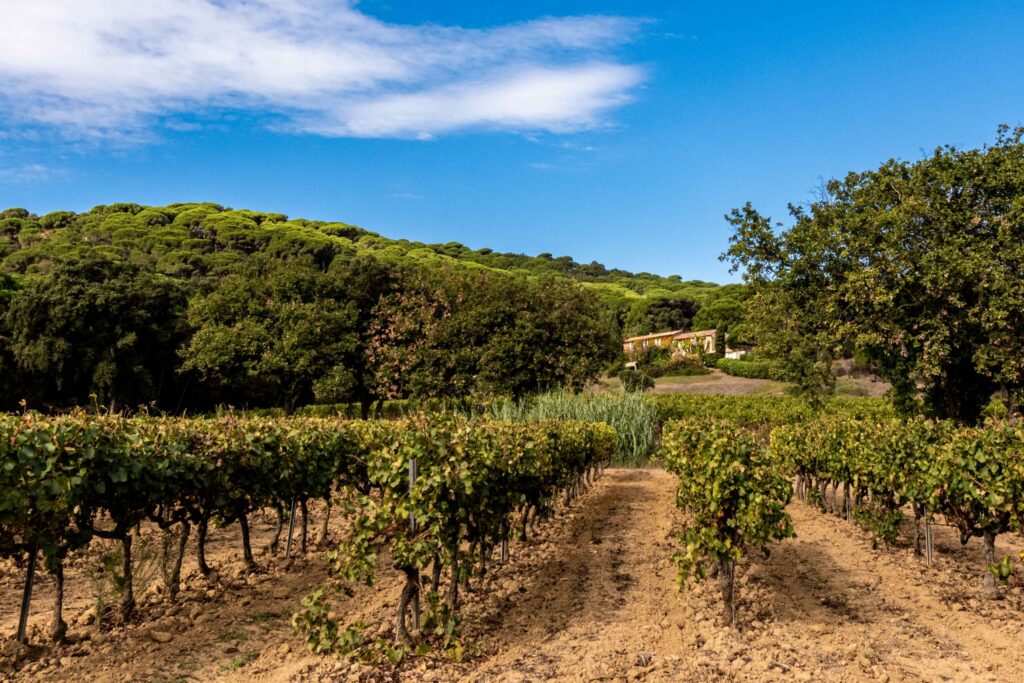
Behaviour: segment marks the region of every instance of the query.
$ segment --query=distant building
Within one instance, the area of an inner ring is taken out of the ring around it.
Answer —
[[[628,354],[639,354],[650,348],[667,348],[674,354],[687,355],[698,352],[702,349],[704,353],[716,353],[715,339],[716,335],[715,329],[692,332],[686,332],[678,330],[654,333],[625,339],[623,343],[623,350]]]
[[[623,350],[627,353],[641,353],[649,348],[664,348],[671,349],[673,345],[673,339],[683,331],[675,329],[674,331],[662,332],[628,338],[624,339]]]
[[[748,353],[750,352],[750,347],[744,346],[738,346],[735,348],[727,348],[723,357],[730,359],[740,359]]]

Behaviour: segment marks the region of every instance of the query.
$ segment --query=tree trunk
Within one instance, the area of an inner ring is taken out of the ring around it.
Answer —
[[[132,547],[132,537],[130,533],[125,533],[122,537],[122,544],[123,556],[122,560],[123,584],[122,595],[120,607],[121,615],[123,621],[128,622],[133,614],[135,609],[135,602],[133,590]]]
[[[243,560],[247,571],[254,571],[257,567],[252,553],[250,531],[246,512],[239,513],[239,523],[241,528],[243,548]]]
[[[474,572],[473,559],[480,555],[481,547],[479,541],[473,541],[470,546],[469,551],[469,561],[467,564],[466,571],[459,573],[460,581],[462,585],[468,592],[472,592],[472,587],[471,582]]]
[[[1001,594],[996,576],[989,569],[992,565],[996,564],[995,553],[995,542],[996,534],[987,530],[983,535],[985,558],[985,568],[984,585],[986,597],[990,599],[998,599]]]
[[[62,616],[63,609],[64,587],[64,575],[63,558],[58,558],[57,563],[53,571],[55,579],[55,591],[53,622],[52,623],[50,636],[53,643],[59,643],[63,642],[67,631],[67,625]]]
[[[735,626],[736,622],[735,587],[734,582],[735,564],[732,559],[719,560],[719,581],[722,595],[723,605],[723,613],[724,621],[726,626]]]

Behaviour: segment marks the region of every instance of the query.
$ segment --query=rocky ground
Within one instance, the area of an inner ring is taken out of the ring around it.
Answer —
[[[509,563],[495,567],[467,598],[463,631],[469,655],[461,664],[436,656],[409,659],[396,669],[310,655],[287,623],[302,596],[324,579],[326,570],[315,552],[291,561],[261,553],[259,573],[242,574],[238,539],[232,529],[214,532],[212,557],[221,574],[212,585],[188,565],[185,592],[173,607],[154,591],[144,599],[139,621],[104,633],[84,621],[94,599],[84,559],[71,568],[68,579],[71,644],[55,649],[41,646],[19,654],[9,644],[3,652],[20,657],[16,671],[5,655],[3,678],[20,681],[506,681],[942,681],[1021,681],[1024,668],[1024,594],[1016,584],[1002,601],[982,600],[980,542],[962,546],[952,529],[936,527],[936,560],[930,569],[913,557],[910,547],[873,549],[871,539],[851,524],[796,502],[790,506],[798,537],[776,544],[770,558],[745,561],[741,571],[740,628],[719,627],[720,606],[714,581],[678,591],[670,561],[676,524],[673,477],[660,470],[610,470],[586,495],[551,521],[542,523],[528,543],[514,545]],[[358,587],[333,605],[337,614],[367,622],[369,629],[387,637],[400,582],[393,573],[383,570],[375,587]],[[22,574],[9,565],[0,579],[0,639],[13,633]],[[48,618],[51,583],[43,573],[33,609],[34,643]],[[997,545],[1000,555],[1024,551],[1020,537],[1003,537]],[[255,523],[257,546],[267,543],[273,522],[269,517]]]

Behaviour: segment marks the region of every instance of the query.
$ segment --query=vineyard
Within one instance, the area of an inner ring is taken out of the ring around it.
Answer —
[[[684,548],[677,556],[681,579],[704,578],[710,569],[720,576],[727,623],[736,623],[733,583],[734,564],[750,546],[767,551],[769,542],[794,536],[791,520],[783,510],[795,493],[805,503],[859,524],[877,540],[889,545],[897,544],[906,508],[911,511],[914,555],[932,561],[932,525],[938,519],[956,529],[964,546],[973,537],[983,538],[984,554],[977,570],[989,599],[1002,598],[1000,587],[1013,577],[1024,555],[996,557],[996,536],[1024,530],[1024,430],[1019,423],[991,421],[978,429],[925,420],[899,420],[851,402],[833,404],[828,410],[801,420],[799,407],[724,401],[700,411],[702,418],[672,421],[665,426],[663,448],[666,467],[680,478],[677,502],[690,516],[681,538]]]
[[[1024,631],[1024,602],[1019,575],[1024,548],[1024,427],[1001,419],[971,429],[935,421],[898,419],[884,401],[834,398],[815,410],[800,399],[681,395],[624,398],[554,396],[526,404],[496,406],[489,417],[443,412],[367,422],[332,416],[169,418],[74,413],[50,418],[31,413],[0,418],[0,547],[5,601],[3,675],[39,681],[83,675],[99,680],[590,680],[630,676],[633,680],[806,679],[832,671],[840,678],[1011,680],[1024,661],[1018,642]],[[189,652],[223,651],[207,666],[172,654],[190,640]],[[607,469],[645,453],[665,468]],[[116,590],[116,601],[89,598],[100,575]],[[167,663],[131,664],[148,653],[160,653]],[[120,665],[112,642],[131,656]]]
[[[198,568],[205,577],[213,573],[204,556],[209,525],[239,524],[245,569],[256,569],[248,520],[257,511],[274,507],[280,522],[271,546],[278,545],[286,508],[302,511],[301,550],[305,553],[309,500],[325,500],[324,527],[334,498],[341,500],[354,532],[332,556],[336,572],[352,580],[370,580],[377,553],[384,549],[406,576],[397,616],[397,641],[407,644],[406,611],[412,602],[418,623],[420,571],[432,566],[431,592],[436,595],[443,567],[450,567],[446,616],[458,609],[458,586],[478,561],[483,567],[496,545],[506,557],[514,515],[525,529],[531,514],[548,514],[556,495],[563,491],[570,500],[611,458],[614,434],[608,427],[567,422],[518,425],[489,422],[474,424],[455,418],[414,422],[348,422],[317,419],[234,419],[188,420],[99,418],[78,414],[62,418],[12,417],[1,422],[3,451],[2,553],[28,566],[17,640],[25,641],[25,623],[37,555],[57,580],[50,639],[60,642],[68,629],[63,617],[64,562],[69,553],[86,547],[94,536],[121,542],[123,588],[117,618],[127,623],[135,610],[132,558],[133,531],[145,520],[177,535],[177,551],[168,559],[164,590],[172,602],[178,593],[182,558],[191,529],[195,526]],[[341,648],[337,624],[316,610],[322,592],[308,600],[309,610],[296,617],[315,652]]]

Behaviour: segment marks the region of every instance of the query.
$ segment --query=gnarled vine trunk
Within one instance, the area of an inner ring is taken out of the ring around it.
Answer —
[[[331,500],[329,496],[325,500],[325,513],[322,522],[319,537],[317,543],[319,547],[326,547],[329,540],[329,522],[331,511]]]
[[[208,519],[204,517],[200,521],[197,532],[197,561],[199,569],[204,577],[209,578],[213,573],[212,568],[208,565],[206,560],[205,549],[208,531]]]
[[[990,599],[997,599],[1001,597],[1001,593],[997,579],[990,569],[991,566],[996,564],[995,553],[995,544],[996,534],[986,530],[983,534],[985,561],[985,566],[984,585],[986,597]]]
[[[172,601],[176,600],[180,587],[181,568],[191,528],[190,523],[186,520],[182,520],[181,527],[176,552],[166,582],[166,586],[169,598]]]
[[[457,547],[452,549],[451,556],[449,591],[447,597],[447,601],[449,608],[453,611],[458,610],[459,602],[459,584],[460,576],[458,551]]]
[[[718,578],[722,595],[723,605],[723,614],[725,625],[730,626],[735,626],[737,613],[736,609],[735,594],[735,562],[731,559],[721,559],[718,563]]]
[[[64,571],[63,558],[58,558],[57,562],[53,569],[55,581],[55,591],[53,620],[50,633],[50,637],[53,642],[58,643],[63,642],[68,627],[62,616],[64,593]]]
[[[245,568],[249,571],[254,571],[257,567],[252,552],[250,532],[247,515],[244,511],[239,513],[239,522],[241,529],[243,548],[243,557]]]
[[[408,630],[407,623],[407,614],[409,606],[418,593],[419,588],[418,573],[414,568],[403,568],[406,578],[400,598],[396,619],[396,639],[399,644],[406,646],[412,644],[412,638]]]
[[[125,532],[122,537],[122,552],[123,550],[122,562],[123,584],[120,608],[122,620],[125,622],[129,621],[135,610],[135,602],[133,588],[132,547],[133,540],[130,532]]]
[[[284,526],[284,513],[283,508],[280,503],[275,503],[275,508],[276,522],[274,535],[269,545],[269,550],[272,555],[277,556],[280,544],[280,539]]]

